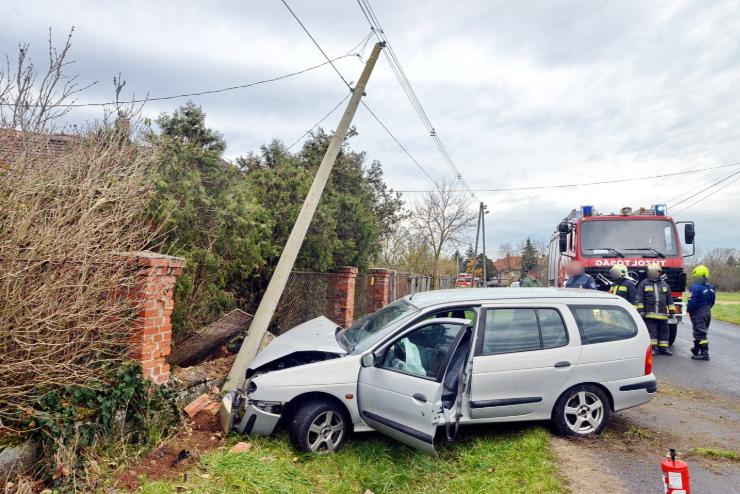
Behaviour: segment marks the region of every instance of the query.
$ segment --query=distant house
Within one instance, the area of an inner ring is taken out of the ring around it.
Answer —
[[[495,268],[496,274],[494,281],[497,286],[508,286],[513,282],[519,280],[521,273],[521,256],[507,256],[493,262]]]

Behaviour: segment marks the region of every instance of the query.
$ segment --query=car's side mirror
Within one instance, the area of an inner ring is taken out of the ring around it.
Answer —
[[[686,223],[685,225],[684,236],[686,245],[687,244],[692,244],[694,243],[695,235],[695,231],[694,224],[692,223]]]
[[[559,249],[560,253],[563,253],[567,251],[568,245],[567,233],[561,231],[559,234]]]
[[[373,352],[366,354],[362,356],[361,361],[361,366],[364,367],[373,367],[376,362],[376,358]]]

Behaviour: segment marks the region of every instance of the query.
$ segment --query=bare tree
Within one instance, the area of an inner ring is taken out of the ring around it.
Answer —
[[[410,221],[412,231],[425,241],[431,250],[432,254],[432,270],[434,275],[439,275],[439,264],[442,254],[446,251],[463,243],[465,236],[475,224],[476,216],[475,212],[471,206],[471,200],[466,194],[455,189],[453,181],[442,181],[438,189],[426,193],[421,200],[413,209]]]
[[[53,122],[69,112],[76,100],[75,95],[95,84],[94,82],[85,86],[79,86],[77,75],[68,75],[65,71],[66,67],[75,62],[68,59],[74,27],[67,36],[64,46],[59,51],[54,47],[51,28],[49,29],[48,50],[49,67],[42,73],[29,57],[30,44],[19,44],[17,68],[13,74],[11,70],[9,59],[6,54],[6,67],[0,75],[0,121],[3,127],[26,131],[44,132],[52,130]]]

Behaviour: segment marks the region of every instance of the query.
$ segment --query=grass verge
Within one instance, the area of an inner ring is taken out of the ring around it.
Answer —
[[[735,324],[740,324],[740,292],[718,292],[717,297],[717,302],[712,311],[712,315],[715,319]]]
[[[712,458],[725,459],[735,461],[740,461],[740,453],[730,450],[719,449],[713,448],[694,448],[692,451],[693,454],[699,455]]]
[[[538,427],[526,427],[514,430],[489,427],[471,427],[464,431],[464,435],[452,445],[442,445],[437,458],[420,453],[378,434],[357,434],[337,454],[319,455],[296,454],[284,435],[273,438],[252,438],[252,448],[244,453],[229,453],[228,449],[211,452],[202,457],[198,466],[180,481],[142,482],[141,492],[151,494],[178,492],[221,493],[339,493],[371,491],[375,494],[398,493],[454,493],[495,492],[541,494],[558,494],[567,492],[558,475],[556,462],[550,450],[548,430]]]

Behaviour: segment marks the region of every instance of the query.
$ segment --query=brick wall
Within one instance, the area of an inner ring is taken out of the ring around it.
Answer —
[[[368,281],[370,285],[370,312],[376,311],[384,307],[390,303],[390,291],[392,271],[388,269],[378,268],[368,270],[370,277]]]
[[[352,324],[354,317],[355,287],[358,269],[354,267],[341,267],[336,269],[329,275],[327,294],[327,298],[329,317],[341,327],[347,327]]]
[[[148,252],[141,252],[134,255],[138,270],[136,287],[130,296],[141,305],[136,318],[132,324],[129,340],[131,356],[141,364],[144,376],[157,384],[165,383],[169,380],[170,367],[165,361],[165,357],[170,354],[172,337],[172,327],[170,319],[174,306],[174,287],[177,278],[181,273],[185,261],[181,258]]]

